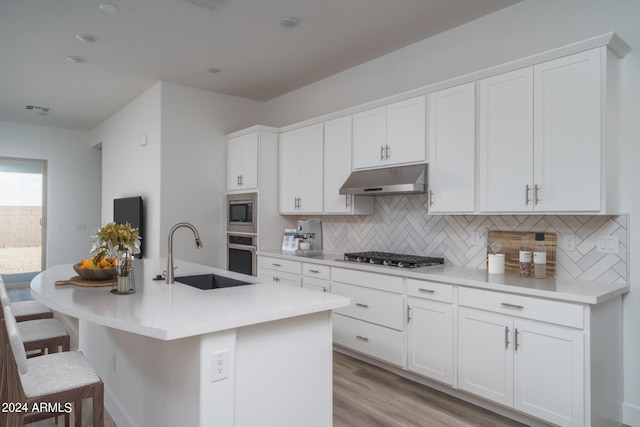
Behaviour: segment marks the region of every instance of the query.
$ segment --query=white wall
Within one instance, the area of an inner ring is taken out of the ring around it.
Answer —
[[[89,144],[102,143],[102,185],[101,214],[102,224],[113,220],[113,200],[117,198],[139,196],[143,197],[144,233],[143,237],[144,257],[160,257],[159,243],[161,189],[160,185],[161,143],[161,85],[158,83],[136,98],[92,131],[89,140]]]
[[[101,159],[101,150],[87,146],[87,133],[82,131],[0,122],[0,156],[22,158],[47,160],[47,209],[45,213],[48,225],[46,235],[46,268],[58,264],[79,262],[80,258],[88,258],[91,247],[90,237],[100,225]]]
[[[262,103],[245,99],[169,83],[162,82],[162,169],[161,237],[161,254],[166,257],[168,232],[174,224],[185,221],[191,223],[197,228],[204,246],[201,250],[196,249],[192,232],[187,229],[177,230],[174,235],[174,257],[225,269],[226,231],[224,220],[224,206],[226,199],[226,134],[259,123]]]
[[[614,31],[633,48],[622,62],[623,95],[622,100],[621,149],[622,210],[629,215],[630,232],[629,255],[631,293],[624,298],[624,359],[625,397],[624,420],[629,425],[640,426],[640,308],[640,251],[634,251],[634,246],[640,244],[640,231],[633,225],[640,223],[640,198],[636,189],[640,174],[637,162],[640,157],[640,59],[637,52],[640,48],[640,0],[525,0],[500,11],[331,77],[267,102],[270,126],[283,126],[402,92],[442,81],[499,64]]]

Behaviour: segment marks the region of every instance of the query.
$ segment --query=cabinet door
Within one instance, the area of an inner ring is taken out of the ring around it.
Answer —
[[[425,96],[420,96],[414,98],[399,102],[394,103],[387,106],[387,140],[385,148],[385,158],[387,164],[397,164],[415,162],[424,162],[426,159],[426,149],[425,126],[426,121],[425,106]]]
[[[381,107],[357,113],[353,115],[353,169],[357,169],[383,165],[385,154],[386,136],[387,132],[386,127],[386,107]]]
[[[535,107],[534,152],[534,179],[537,191],[535,211],[599,211],[601,207],[601,159],[604,155],[601,151],[602,144],[601,125],[602,120],[601,79],[601,49],[594,49],[534,66],[534,103]]]
[[[299,134],[298,167],[298,176],[299,188],[298,195],[299,199],[297,212],[302,213],[323,213],[323,124],[318,124],[297,130]]]
[[[352,211],[353,199],[353,195],[340,195],[339,190],[351,173],[352,125],[352,116],[348,116],[324,122],[324,209],[325,213],[349,213]]]
[[[282,213],[297,213],[297,202],[299,186],[298,180],[299,172],[299,134],[295,131],[280,133],[279,142],[279,211]]]
[[[513,321],[509,317],[487,312],[461,308],[458,313],[458,387],[474,394],[507,406],[513,406]]]
[[[429,176],[430,206],[428,210],[432,213],[444,213],[473,212],[475,208],[475,82],[462,85],[429,94],[429,165],[428,170]]]
[[[451,385],[454,381],[454,329],[453,308],[452,304],[420,300],[411,297],[409,302],[408,347],[408,369],[438,381]]]
[[[533,209],[533,76],[533,68],[529,67],[489,78],[480,81],[479,86],[479,208],[481,212],[529,211]]]
[[[584,338],[581,331],[553,325],[523,320],[515,321],[514,352],[514,408],[552,423],[563,426],[584,426]]]
[[[229,139],[227,145],[227,190],[254,189],[258,187],[258,145],[259,135],[257,131],[252,133]]]

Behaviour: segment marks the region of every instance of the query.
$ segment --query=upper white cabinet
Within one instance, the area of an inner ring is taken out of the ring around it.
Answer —
[[[323,124],[321,123],[279,134],[279,211],[283,214],[323,213]]]
[[[475,83],[464,84],[429,94],[428,125],[429,165],[428,169],[429,177],[429,212],[434,213],[453,213],[474,212],[475,204]]]
[[[605,130],[606,123],[617,129],[616,109],[607,108],[607,102],[614,102],[617,97],[617,63],[605,46],[546,62],[527,68],[496,76],[480,81],[479,122],[479,211],[484,212],[530,212],[591,213],[618,214],[617,140],[614,129]]]
[[[258,156],[260,131],[257,130],[250,133],[228,139],[227,146],[227,191],[240,190],[254,190],[258,188]]]
[[[426,158],[425,123],[425,96],[420,96],[410,99],[354,114],[353,119],[353,169],[359,169],[399,164],[424,162]]]
[[[352,145],[352,116],[348,116],[324,122],[324,213],[333,214],[372,214],[373,199],[369,197],[358,197],[351,195],[340,195],[339,190],[351,173]]]
[[[534,207],[531,198],[531,190],[533,183],[533,68],[529,67],[479,81],[479,207],[482,212],[522,211],[530,210]]]

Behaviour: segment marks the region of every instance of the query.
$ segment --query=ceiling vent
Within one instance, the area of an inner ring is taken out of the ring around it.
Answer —
[[[26,110],[35,112],[36,113],[40,115],[48,115],[51,109],[48,107],[44,107],[32,105],[26,105]]]
[[[223,7],[228,3],[231,1],[229,0],[190,0],[192,3],[198,6],[205,7],[211,9],[215,11],[219,10]]]

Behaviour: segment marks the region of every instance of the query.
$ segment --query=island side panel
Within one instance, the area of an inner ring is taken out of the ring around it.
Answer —
[[[105,384],[105,407],[118,427],[137,426],[152,426],[199,425],[200,337],[195,337],[169,341],[165,341],[117,330],[79,319],[79,347],[96,370]]]
[[[237,333],[235,370],[236,384],[235,415],[235,427],[251,427],[260,425],[286,427],[328,427],[332,425],[332,337],[330,311],[325,311],[309,315],[265,323],[238,329]]]

